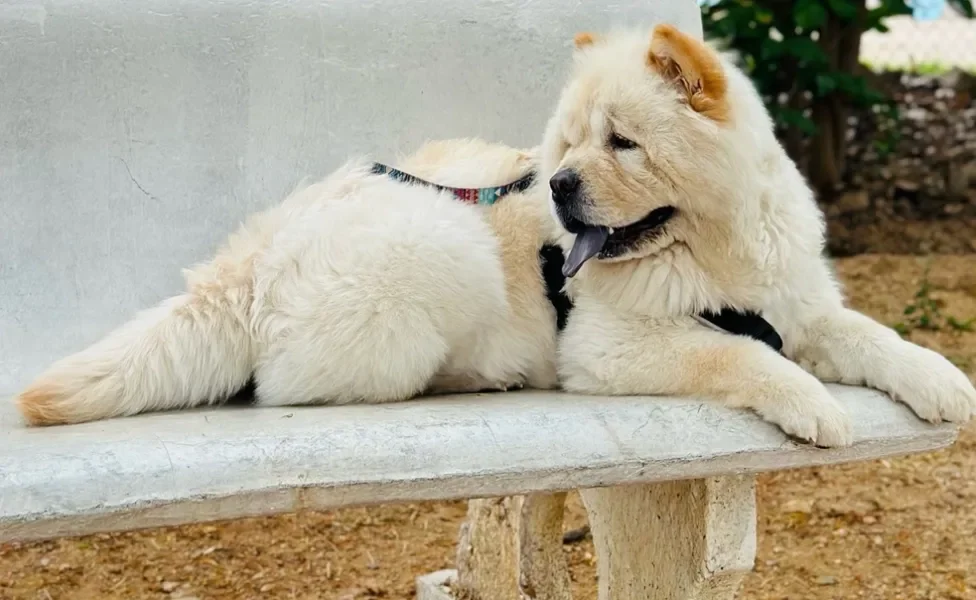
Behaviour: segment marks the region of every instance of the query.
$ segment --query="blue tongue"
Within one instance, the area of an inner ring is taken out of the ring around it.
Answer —
[[[585,262],[599,253],[603,248],[609,237],[609,228],[601,226],[586,226],[576,237],[574,244],[563,265],[562,271],[563,275],[570,278],[576,275]]]

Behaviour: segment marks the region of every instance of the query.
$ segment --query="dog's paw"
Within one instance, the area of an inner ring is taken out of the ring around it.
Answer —
[[[944,421],[955,422],[965,422],[976,415],[976,390],[966,375],[940,354],[915,345],[908,345],[908,350],[902,352],[897,365],[893,368],[890,380],[880,382],[894,399],[907,405],[922,419],[935,423]]]
[[[816,381],[816,385],[803,385],[800,392],[795,391],[785,392],[778,398],[773,398],[762,407],[760,414],[766,419],[776,424],[788,435],[813,444],[819,447],[843,447],[853,444],[852,423],[844,408],[827,390],[822,384]]]
[[[509,383],[501,383],[496,387],[496,391],[503,392],[520,391],[524,389],[524,383],[520,381]]]
[[[481,382],[475,392],[482,393],[498,393],[516,391],[521,391],[524,387],[524,383],[520,381],[507,382],[505,381],[496,381],[492,382]]]

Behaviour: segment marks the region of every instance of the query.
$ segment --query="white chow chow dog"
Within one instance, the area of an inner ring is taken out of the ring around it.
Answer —
[[[210,262],[189,272],[187,292],[142,315],[93,346],[54,365],[18,397],[20,408],[31,424],[65,423],[219,402],[253,380],[258,405],[397,401],[423,393],[555,386],[557,369],[564,388],[581,393],[691,395],[753,410],[795,436],[827,447],[851,443],[851,426],[844,410],[820,381],[865,384],[888,392],[929,421],[965,421],[976,411],[976,392],[966,376],[938,354],[901,340],[895,332],[843,306],[841,293],[823,256],[824,221],[809,188],[775,138],[769,116],[749,80],[732,63],[701,42],[663,24],[648,32],[576,36],[575,68],[537,153],[472,141],[431,143],[399,166],[405,171],[438,184],[464,187],[500,185],[538,169],[539,183],[488,206],[464,204],[448,193],[372,173],[367,163],[350,165],[250,220]],[[574,306],[556,352],[556,317],[543,277],[538,251],[552,240],[567,251],[563,267]]]
[[[851,443],[851,425],[843,407],[828,393],[821,381],[872,386],[909,405],[919,417],[932,421],[967,421],[976,412],[976,392],[968,378],[944,357],[901,339],[894,331],[846,307],[824,253],[824,221],[811,190],[774,136],[772,121],[751,82],[732,62],[709,46],[666,25],[657,25],[652,34],[578,35],[575,70],[547,130],[542,150],[542,174],[551,174],[553,212],[564,229],[560,242],[569,252],[565,272],[576,275],[567,288],[575,304],[559,346],[559,378],[566,390],[595,394],[667,394],[709,397],[731,406],[748,407],[795,436],[827,447]],[[756,339],[714,330],[694,316],[725,309],[758,312],[779,331],[782,353]]]

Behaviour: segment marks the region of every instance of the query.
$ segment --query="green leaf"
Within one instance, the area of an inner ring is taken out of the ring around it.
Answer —
[[[822,26],[826,22],[827,14],[825,9],[819,0],[797,0],[793,9],[793,18],[796,25],[801,28],[808,30],[816,29]]]
[[[887,33],[888,29],[884,21],[889,17],[903,13],[897,11],[893,12],[884,6],[870,9],[866,13],[863,24],[865,31],[874,30]]]
[[[845,21],[850,21],[857,17],[858,5],[854,2],[850,0],[827,0],[830,10],[841,19]]]
[[[830,93],[836,89],[837,85],[836,78],[830,74],[818,73],[815,78],[818,95],[822,96]]]
[[[913,305],[908,305],[904,310],[904,315],[910,315],[914,313],[917,309],[917,306]]]
[[[846,96],[855,103],[861,106],[882,105],[890,101],[885,95],[869,87],[868,82],[864,77],[842,72],[837,71],[830,73],[836,86],[836,90]]]
[[[791,55],[804,62],[816,65],[827,65],[827,59],[821,48],[812,39],[805,37],[796,37],[784,40],[783,45],[786,52]]]
[[[782,41],[778,41],[768,37],[760,42],[759,58],[764,61],[770,61],[775,60],[782,56],[784,51],[784,46]]]
[[[964,321],[961,321],[952,316],[948,316],[947,321],[949,326],[958,331],[972,332],[974,328],[974,324],[976,324],[976,318],[972,318]]]
[[[877,9],[883,11],[887,16],[910,15],[913,13],[912,7],[904,0],[881,0],[881,6]]]
[[[805,135],[815,135],[817,130],[815,124],[801,111],[794,109],[779,107],[775,107],[774,112],[776,119],[785,126],[791,128],[795,128]]]
[[[976,18],[976,13],[974,13],[974,8],[971,0],[948,0],[949,5],[953,7],[958,12],[964,16],[971,19]]]
[[[772,12],[768,10],[757,10],[756,15],[756,21],[761,24],[766,25],[770,24],[774,21],[774,16]]]

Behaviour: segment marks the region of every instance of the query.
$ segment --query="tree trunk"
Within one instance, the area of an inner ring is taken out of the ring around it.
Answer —
[[[841,185],[846,165],[846,137],[849,113],[848,100],[842,92],[834,91],[814,100],[812,110],[812,119],[818,131],[811,141],[809,152],[808,177],[823,201],[831,201]],[[831,70],[853,75],[858,72],[860,43],[867,11],[866,0],[859,0],[857,18],[846,23],[830,12],[818,42],[826,57]]]

